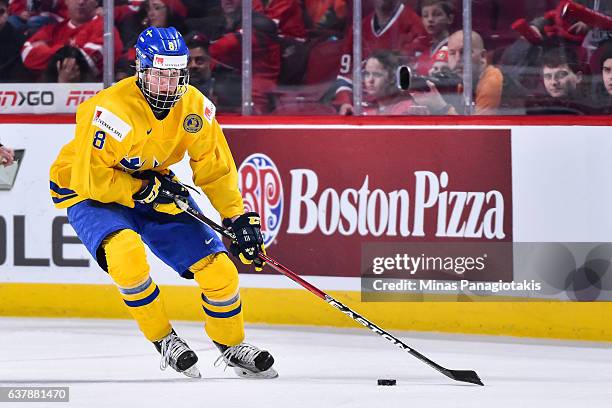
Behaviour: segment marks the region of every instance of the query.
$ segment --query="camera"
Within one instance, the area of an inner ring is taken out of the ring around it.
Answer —
[[[436,87],[440,93],[457,93],[460,85],[462,84],[462,78],[447,68],[430,76],[426,76],[414,75],[408,66],[403,65],[398,67],[396,72],[398,88],[404,91],[410,91],[425,92],[429,91],[426,81],[431,81]]]

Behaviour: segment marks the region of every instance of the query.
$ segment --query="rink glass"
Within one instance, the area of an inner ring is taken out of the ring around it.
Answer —
[[[248,48],[235,43],[232,51],[237,56],[250,47],[251,55],[241,55],[242,62],[238,59],[231,60],[226,53],[214,58],[216,67],[211,94],[220,111],[225,113],[267,115],[337,115],[339,105],[333,103],[338,85],[337,76],[348,75],[355,92],[352,102],[360,105],[352,110],[354,114],[372,114],[371,102],[363,87],[360,64],[354,64],[355,57],[364,62],[372,47],[366,45],[367,33],[362,32],[360,23],[353,29],[353,9],[359,12],[354,15],[364,20],[376,9],[374,0],[355,0],[352,6],[348,4],[322,14],[314,10],[304,10],[311,17],[316,19],[312,26],[306,25],[306,37],[285,36],[273,44],[258,44],[256,35]],[[574,40],[581,59],[588,67],[584,66],[580,88],[585,94],[585,105],[543,106],[533,102],[545,95],[541,81],[541,67],[537,66],[539,45],[525,41],[515,23],[523,18],[528,27],[533,20],[556,8],[558,2],[550,0],[537,2],[522,0],[512,2],[489,0],[449,0],[456,13],[445,20],[448,32],[460,31],[467,22],[483,37],[487,62],[500,68],[504,74],[503,97],[498,110],[487,113],[508,115],[575,113],[602,114],[610,98],[602,82],[599,61],[601,46],[612,37],[607,29],[595,27],[600,23],[587,24],[587,34],[583,41]],[[181,30],[186,37],[193,30],[207,31],[204,22],[222,18],[222,8],[203,8],[189,10],[186,18],[178,16],[168,17],[168,21]],[[441,96],[460,114],[472,115],[475,107],[463,98],[463,89],[476,89],[479,84],[468,75],[462,87],[440,87]],[[403,48],[411,50],[405,58],[416,74],[427,74],[430,61],[424,57],[430,51],[419,49],[417,39],[410,39],[394,34],[391,44],[401,43]],[[407,115],[448,114],[450,110],[443,106],[435,109],[413,102],[411,107],[396,110],[382,109],[376,114]],[[423,0],[405,0],[404,9],[411,8],[433,36],[441,24],[430,27],[426,18],[432,10],[423,8]],[[118,54],[127,56],[133,37],[128,34],[134,23],[119,14],[115,25],[123,35],[124,47]],[[133,73],[131,62],[124,58],[113,67],[113,77],[117,80]],[[61,86],[77,90],[68,97],[79,101],[90,96],[90,91],[68,83]],[[244,31],[261,29],[261,20],[252,14],[245,21]],[[277,52],[277,45],[283,57],[272,64],[261,64],[261,60]],[[346,48],[345,39],[349,32],[362,47]],[[595,8],[605,15],[609,13],[608,7],[596,1]],[[0,88],[13,92],[19,85],[9,86],[0,84]],[[5,83],[16,81],[11,76],[3,78]],[[521,86],[512,85],[518,77]],[[105,65],[103,71],[109,71],[111,67]],[[42,102],[47,95],[38,95]],[[247,7],[251,6],[251,1],[244,1]],[[102,71],[96,80],[101,81]],[[115,5],[118,10],[125,5]],[[104,11],[103,16],[113,15]],[[405,93],[401,98],[410,99]],[[286,28],[280,23],[281,31]],[[28,33],[35,32],[30,27]],[[382,3],[391,4],[391,0]]]

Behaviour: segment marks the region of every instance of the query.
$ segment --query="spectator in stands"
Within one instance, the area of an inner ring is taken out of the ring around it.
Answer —
[[[187,15],[187,9],[180,0],[150,0],[144,4],[147,13],[146,18],[147,22],[146,26],[163,27],[168,27],[172,26],[180,30],[185,30],[184,21]]]
[[[197,88],[209,99],[216,103],[216,97],[214,93],[214,79],[212,75],[211,60],[208,52],[209,46],[209,40],[202,34],[197,32],[189,35],[186,42],[190,52],[188,64],[190,79],[190,84]]]
[[[499,69],[488,63],[483,41],[480,35],[472,31],[472,78],[475,105],[474,114],[479,115],[496,115],[501,102],[503,83],[503,75]],[[427,106],[430,112],[437,115],[456,114],[463,111],[464,102],[451,103],[441,95],[435,84],[428,81],[429,92],[412,93],[413,97],[417,103]],[[448,46],[448,55],[449,67],[456,75],[463,76],[463,31],[457,31],[449,37]]]
[[[255,0],[253,3],[253,10],[261,13],[274,22],[277,27],[279,37],[288,37],[299,40],[305,39],[306,33],[302,9],[300,0]],[[265,30],[265,27],[257,26],[258,30]]]
[[[612,114],[612,42],[609,41],[602,46],[599,61],[600,61],[601,79],[601,89],[599,93],[601,95],[599,103],[599,114]]]
[[[211,41],[221,41],[221,46],[217,52],[222,55],[211,56],[214,67],[212,72],[215,79],[215,92],[218,97],[216,102],[219,109],[228,112],[240,112],[242,95],[241,80],[241,50],[237,49],[241,46],[241,5],[239,0],[221,0],[222,14],[213,15],[203,18],[188,19],[186,23],[189,29],[201,33]],[[259,59],[261,51],[253,48],[254,63]],[[223,54],[223,48],[233,49],[233,56]],[[273,52],[268,58],[280,59],[279,55],[275,56]],[[226,43],[233,44],[233,47],[223,45]],[[265,105],[265,98],[261,104]],[[209,56],[211,50],[209,45]]]
[[[423,97],[432,90],[424,93],[420,92],[417,96],[413,95],[414,100],[419,100],[422,105],[428,106],[431,111],[437,114],[454,114],[458,111],[461,111],[463,101],[462,90],[462,79],[456,74],[451,71],[448,59],[448,48],[444,45],[432,58],[432,64],[428,70],[427,75],[437,80],[437,85],[432,86],[438,92],[444,101],[444,104],[436,103],[423,103],[419,96]]]
[[[15,28],[27,36],[31,36],[43,26],[49,24],[61,23],[67,16],[67,10],[65,2],[61,0],[11,0],[9,6],[9,23]]]
[[[533,98],[527,102],[527,114],[585,114],[590,112],[589,105],[585,99],[586,95],[584,83],[584,76],[575,52],[569,47],[557,47],[546,51],[541,62],[541,77],[544,90],[544,94]]]
[[[25,40],[24,36],[17,31],[12,25],[8,23],[8,0],[0,0],[0,82],[13,82],[19,79],[23,68],[19,52]]]
[[[306,34],[303,21],[303,16],[300,5],[296,0],[253,0],[253,28],[263,34],[295,38],[305,38]],[[213,42],[224,35],[241,29],[242,17],[241,0],[221,0],[221,14],[211,16],[204,18],[191,18],[187,20],[188,29],[192,31],[198,31],[202,33]]]
[[[544,9],[550,9],[538,17],[529,21],[529,13],[517,20],[511,25],[512,29],[521,34],[521,38],[505,49],[500,60],[500,65],[503,69],[505,82],[505,92],[504,99],[513,98],[520,102],[520,95],[529,95],[533,89],[541,87],[541,60],[544,53],[549,49],[557,47],[575,46],[581,62],[591,61],[590,72],[599,71],[597,55],[593,53],[599,48],[601,43],[612,37],[612,1],[590,0],[583,0],[561,1],[557,0],[553,3],[549,2],[531,2],[535,5],[545,5]]]
[[[450,30],[455,18],[455,7],[451,0],[424,0],[421,4],[421,18],[424,26],[432,41],[430,51],[430,55],[435,55],[438,50],[447,45]]]
[[[474,99],[475,105],[474,114],[479,115],[492,115],[496,114],[501,102],[503,83],[503,76],[501,71],[496,67],[488,63],[485,46],[481,36],[476,32],[472,30],[472,54],[471,58],[472,66],[472,81],[474,92]],[[462,31],[458,31],[449,36],[448,47],[449,68],[458,75],[463,77],[463,44],[464,36]]]
[[[14,163],[14,153],[13,149],[10,148],[5,146],[0,143],[0,165],[6,167]]]
[[[428,52],[431,42],[419,16],[409,7],[400,0],[372,0],[374,5],[374,11],[362,20],[362,56],[365,60],[377,49],[397,50],[410,64],[414,64],[419,56]],[[348,115],[353,113],[352,98],[352,50],[353,44],[352,31],[349,27],[343,55],[341,56],[339,74],[335,85],[336,93],[333,103],[341,115]]]
[[[602,55],[602,64],[601,62],[602,76],[603,84],[608,95],[612,95],[612,53]]]
[[[65,46],[56,52],[51,59],[42,77],[42,82],[72,83],[89,82],[93,82],[91,69],[82,53],[78,48],[70,46]]]
[[[296,85],[302,82],[307,67],[309,50],[306,44],[306,31],[301,0],[258,0],[259,5],[255,5],[254,10],[258,10],[263,13],[266,17],[275,23],[278,34],[277,38],[280,47],[281,61],[281,65],[279,71],[278,83],[289,85]]]
[[[424,0],[421,4],[421,18],[426,31],[430,36],[432,40],[430,49],[428,53],[423,53],[418,59],[415,69],[418,74],[426,76],[433,63],[433,58],[440,49],[446,47],[450,33],[451,26],[454,20],[455,10],[453,3],[449,0]]]
[[[583,73],[578,69],[576,65],[565,58],[567,54],[559,48],[549,52],[544,56],[542,70],[542,77],[545,89],[549,96],[554,99],[561,98],[566,98],[576,92],[578,86],[582,81],[582,77]]]
[[[45,26],[27,40],[22,48],[21,56],[25,66],[37,75],[41,74],[47,67],[54,54],[66,45],[70,45],[81,50],[88,64],[96,78],[101,78],[103,59],[102,53],[103,41],[103,19],[95,13],[98,6],[97,0],[65,0],[69,18],[59,24]],[[122,49],[122,44],[118,33],[115,29],[115,62],[118,58]]]
[[[347,18],[347,0],[304,0],[305,20],[309,38],[313,38],[342,37],[345,29]]]
[[[122,16],[121,20],[116,23],[120,33],[122,42],[124,46],[123,53],[124,57],[131,61],[135,60],[135,53],[134,46],[139,35],[144,29],[150,26],[159,27],[174,27],[180,32],[188,32],[185,22],[188,10],[181,0],[147,0],[140,3],[138,11],[130,15]]]
[[[398,53],[386,50],[378,50],[373,52],[366,61],[363,73],[364,105],[363,115],[407,115],[417,113],[413,101],[408,94],[401,92],[397,85],[396,72],[401,62],[401,58]]]
[[[274,109],[273,93],[277,86],[281,69],[281,43],[289,38],[297,39],[305,35],[300,5],[294,0],[280,0],[268,1],[265,6],[260,0],[254,0],[252,17],[253,27],[252,48],[253,60],[253,84],[252,89],[254,113],[267,113]],[[219,105],[226,111],[239,111],[241,106],[240,76],[242,60],[241,46],[242,36],[242,6],[240,0],[221,0],[223,15],[201,19],[195,19],[187,22],[191,28],[202,32],[211,42],[209,50],[214,65],[215,89]]]
[[[221,37],[225,34],[232,32],[240,28],[241,20],[241,14],[240,2],[234,1],[221,0],[221,12],[218,14],[212,15],[202,18],[189,18],[186,22],[188,30],[197,32],[201,32],[208,38],[214,40]]]

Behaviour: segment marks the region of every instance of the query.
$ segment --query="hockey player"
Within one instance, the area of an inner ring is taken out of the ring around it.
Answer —
[[[52,200],[58,208],[66,208],[69,221],[91,254],[115,282],[124,301],[146,338],[152,342],[162,357],[160,369],[168,366],[190,377],[199,377],[196,354],[173,329],[166,315],[160,291],[149,275],[149,266],[145,257],[144,243],[161,259],[183,277],[195,279],[200,288],[205,321],[205,331],[222,353],[219,360],[234,368],[237,374],[244,377],[272,378],[277,376],[270,353],[244,342],[243,314],[239,292],[237,271],[220,239],[211,229],[191,218],[160,192],[166,190],[183,197],[195,206],[187,191],[168,168],[189,153],[194,181],[205,193],[238,238],[229,249],[245,263],[253,263],[258,271],[263,265],[258,256],[263,247],[258,214],[244,211],[242,198],[237,186],[237,171],[225,138],[215,116],[215,105],[188,83],[188,49],[180,33],[174,28],[149,27],[140,34],[136,46],[136,76],[121,81],[81,104],[77,110],[75,138],[62,148],[50,171]]]

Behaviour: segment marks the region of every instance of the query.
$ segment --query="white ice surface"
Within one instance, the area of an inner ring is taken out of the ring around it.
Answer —
[[[64,406],[97,408],[150,407],[215,407],[284,407],[386,407],[418,408],[429,407],[488,407],[515,408],[524,407],[553,408],[612,407],[612,344],[528,340],[497,337],[401,333],[402,340],[446,368],[476,370],[486,386],[482,387],[454,382],[379,337],[363,329],[348,330],[258,326],[247,326],[247,341],[272,351],[280,377],[273,380],[248,380],[235,377],[232,371],[212,366],[218,354],[198,323],[177,323],[173,325],[199,355],[203,380],[189,379],[169,369],[163,372],[158,369],[159,359],[152,345],[145,340],[132,321],[111,320],[0,318],[0,386],[70,386],[70,403],[0,403],[0,407]],[[398,381],[395,387],[377,386],[377,378],[393,378]]]

